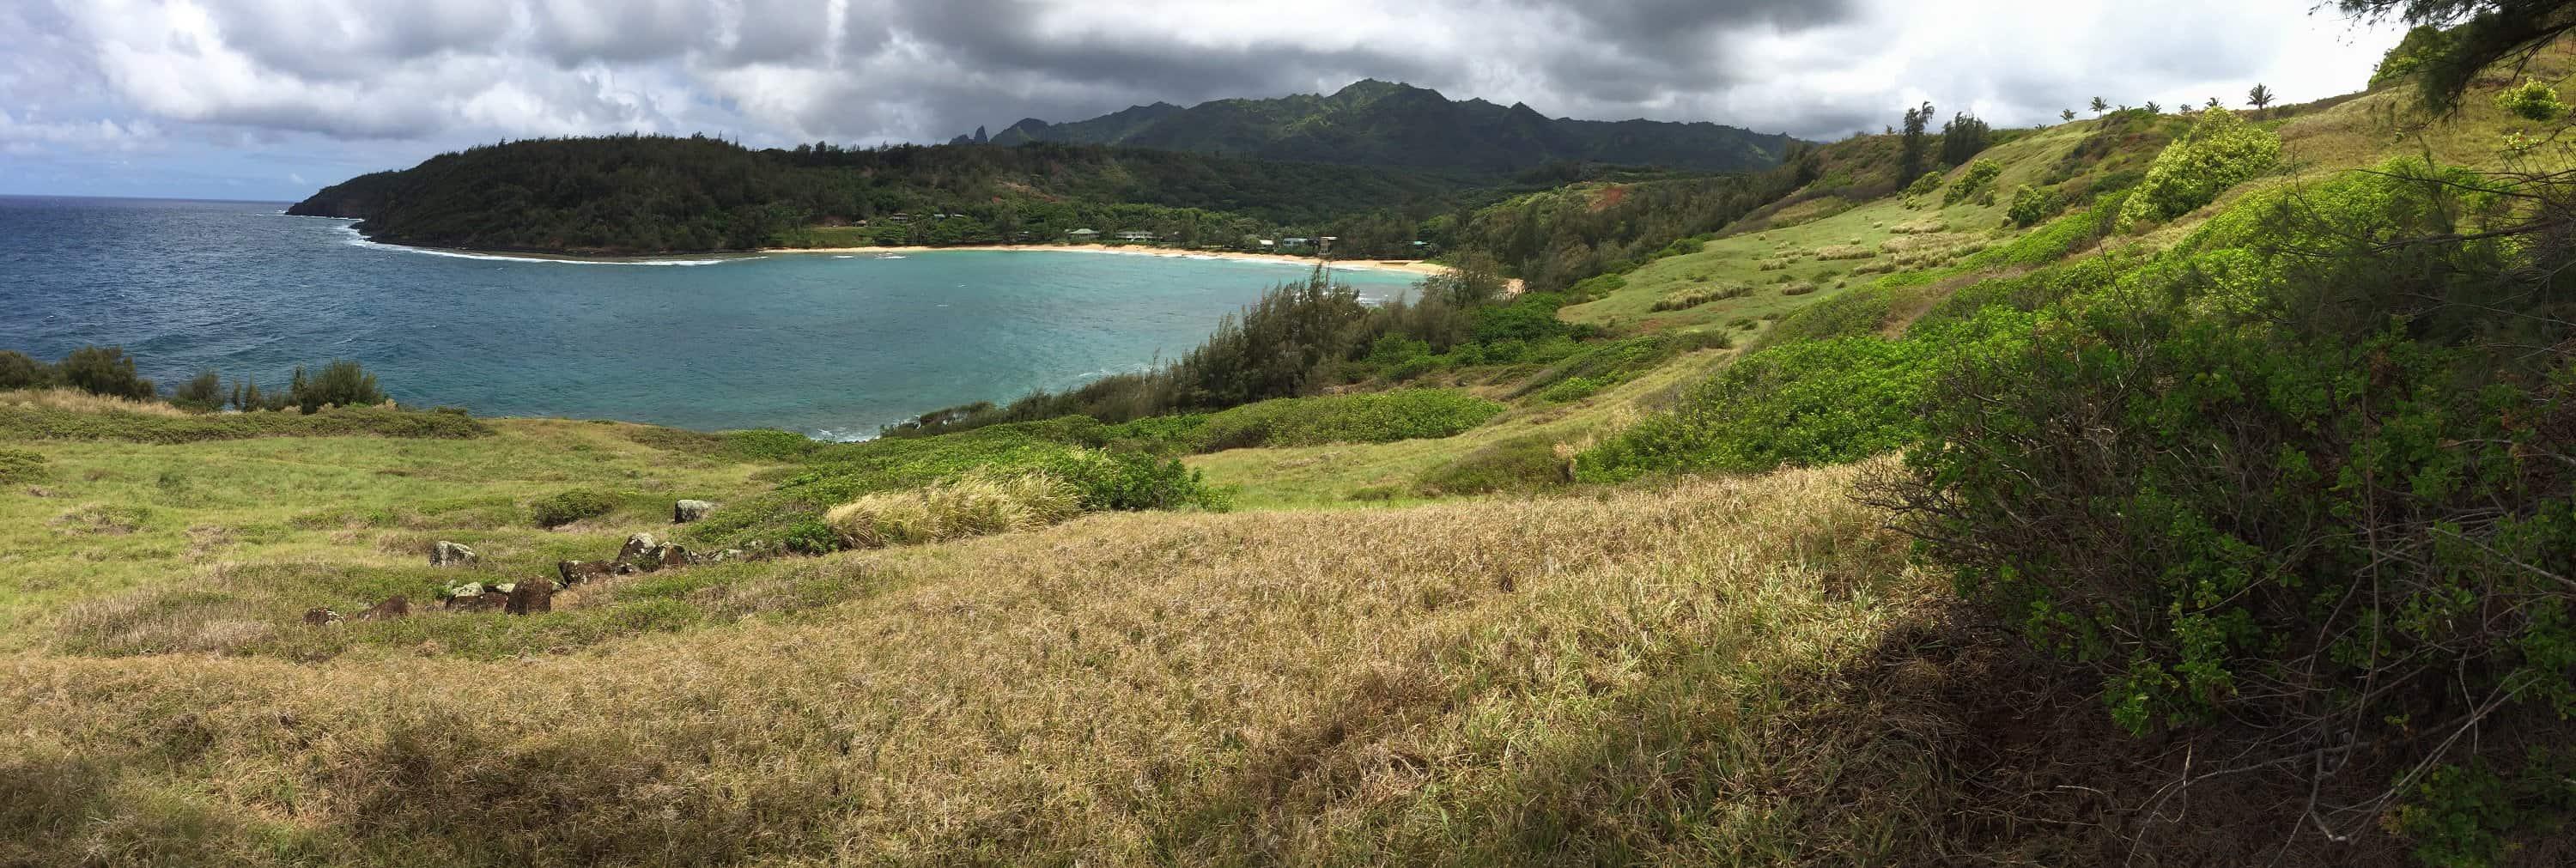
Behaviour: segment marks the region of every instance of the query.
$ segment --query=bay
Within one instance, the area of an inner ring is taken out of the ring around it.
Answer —
[[[282,216],[283,204],[0,197],[0,347],[51,360],[82,344],[122,344],[165,387],[207,368],[281,387],[293,365],[357,359],[403,404],[465,406],[478,415],[624,419],[704,430],[775,427],[832,439],[853,439],[930,409],[1065,387],[1181,354],[1269,286],[1305,277],[1305,267],[1286,263],[1049,251],[942,251],[891,256],[802,253],[602,263],[419,250],[366,243],[342,220]],[[1397,271],[1336,270],[1368,298],[1393,297],[1418,278]]]

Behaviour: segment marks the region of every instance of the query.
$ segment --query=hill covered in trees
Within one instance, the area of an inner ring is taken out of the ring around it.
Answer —
[[[1523,103],[1501,106],[1478,99],[1453,101],[1432,90],[1372,79],[1356,82],[1331,95],[1302,94],[1270,99],[1226,99],[1185,108],[1165,103],[1134,107],[1081,122],[1051,123],[1034,118],[1021,120],[989,138],[996,145],[1036,142],[1125,145],[1304,162],[1465,170],[1491,174],[1511,173],[1559,161],[1595,162],[1709,171],[1750,171],[1778,163],[1794,140],[1785,134],[1764,134],[1708,122],[1601,121],[1546,117]]]
[[[1135,148],[1045,144],[1024,147],[922,146],[852,149],[825,144],[756,151],[717,139],[630,135],[507,142],[440,155],[409,169],[372,173],[327,188],[288,209],[290,214],[361,219],[361,230],[377,240],[418,245],[555,252],[640,253],[758,248],[801,228],[871,224],[901,227],[893,244],[1054,240],[1077,228],[1148,230],[1186,243],[1233,242],[1243,233],[1290,225],[1319,225],[1341,215],[1384,211],[1429,216],[1470,202],[1489,181],[1455,173],[1284,162]]]

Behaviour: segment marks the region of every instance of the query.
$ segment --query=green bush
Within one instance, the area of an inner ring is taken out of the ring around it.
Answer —
[[[63,384],[95,394],[151,401],[158,395],[152,380],[137,377],[134,360],[120,347],[84,346],[73,351],[55,366],[55,375]]]
[[[53,368],[23,353],[12,350],[0,350],[0,390],[47,388],[57,382]]]
[[[1938,171],[1928,171],[1914,180],[1901,192],[1904,197],[1921,197],[1929,194],[1939,189],[1944,180],[1944,174]]]
[[[1576,459],[1578,480],[1614,483],[1658,471],[1758,472],[1791,465],[1817,465],[1846,462],[1901,448],[1915,441],[1935,341],[1894,341],[1865,336],[1789,344],[1745,356],[1690,392],[1672,411],[1645,419]]]
[[[190,411],[204,413],[222,409],[227,399],[221,376],[213,370],[201,372],[173,391],[170,404]]]
[[[1079,448],[1042,465],[1048,475],[1072,487],[1083,511],[1132,511],[1195,508],[1221,512],[1230,506],[1230,498],[1223,492],[1206,486],[1201,473],[1174,459],[1161,459],[1143,453]]]
[[[318,373],[309,377],[302,365],[295,368],[291,377],[289,401],[308,414],[316,412],[323,406],[344,407],[377,405],[385,402],[386,396],[380,389],[374,376],[364,371],[357,361],[340,360],[326,364]]]
[[[35,481],[42,478],[45,474],[47,462],[43,455],[31,451],[0,448],[0,484],[14,484]]]
[[[1402,389],[1389,392],[1275,400],[1247,405],[1209,415],[1202,431],[1199,448],[1203,451],[1269,446],[1304,446],[1331,443],[1378,443],[1409,439],[1449,437],[1486,423],[1505,408],[1499,403],[1452,390],[1430,389]]]
[[[2533,78],[2518,86],[2499,93],[2496,99],[2498,106],[2510,114],[2528,120],[2551,124],[2567,116],[2568,107],[2551,86]]]
[[[1758,338],[1757,348],[1803,341],[1874,335],[1884,326],[1892,310],[1892,289],[1883,284],[1849,290],[1797,310],[1781,320],[1776,327]]]
[[[2281,142],[2274,133],[2252,126],[2227,109],[2207,109],[2184,138],[2169,145],[2151,164],[2144,178],[2126,199],[2117,225],[2122,231],[2138,223],[2171,220],[2214,202],[2222,192],[2273,168],[2280,158]]]
[[[607,514],[615,509],[616,499],[608,493],[590,489],[573,489],[538,499],[530,505],[532,521],[539,527],[554,528],[585,519]]]
[[[2002,165],[1990,159],[1977,159],[1968,166],[1959,179],[1943,192],[1943,207],[1986,194],[1990,190],[1992,183],[2002,172]]]
[[[2007,211],[2007,218],[2013,226],[2026,228],[2037,224],[2055,212],[2057,205],[2055,198],[2048,192],[2040,188],[2024,185],[2017,190]]]
[[[2486,864],[2517,835],[2538,836],[2576,811],[2505,796],[2529,785],[2564,791],[2566,771],[2518,755],[2522,741],[2485,748],[2478,732],[2561,727],[2576,704],[2576,502],[2576,363],[2565,349],[2575,333],[2550,286],[2572,255],[2550,239],[2567,221],[2565,182],[2499,192],[2497,179],[2401,162],[2307,190],[2244,201],[2159,258],[2125,262],[2033,315],[1991,306],[1976,318],[2001,321],[1944,355],[1903,480],[1884,494],[1931,560],[1956,570],[1961,591],[2099,682],[2113,719],[2140,734],[2169,729],[2224,741],[2207,748],[2244,766],[2310,776],[2301,791],[2408,802],[2393,819],[2435,864]],[[2316,816],[2373,816],[2328,802]]]

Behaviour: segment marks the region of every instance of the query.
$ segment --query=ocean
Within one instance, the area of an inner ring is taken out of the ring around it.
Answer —
[[[945,251],[886,256],[804,253],[599,263],[419,250],[365,242],[345,220],[283,216],[281,203],[0,197],[0,345],[50,361],[83,344],[121,344],[165,388],[205,368],[282,387],[294,365],[359,360],[404,405],[462,405],[478,415],[621,419],[705,430],[777,427],[827,439],[856,439],[930,409],[1067,387],[1183,353],[1267,287],[1306,276],[1297,264],[1054,251]],[[1419,278],[1395,271],[1338,270],[1336,276],[1374,299],[1399,295]]]

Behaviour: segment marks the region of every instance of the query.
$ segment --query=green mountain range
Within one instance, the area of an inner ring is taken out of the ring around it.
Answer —
[[[1708,122],[1604,121],[1550,118],[1519,102],[1505,107],[1478,99],[1453,101],[1432,90],[1372,79],[1356,82],[1331,95],[1302,94],[1270,99],[1225,99],[1184,107],[1157,102],[1082,121],[1057,123],[1025,118],[989,138],[994,145],[1013,145],[1036,141],[1119,145],[1228,154],[1287,161],[1472,170],[1502,174],[1558,161],[1586,161],[1714,171],[1756,170],[1778,163],[1793,139],[1785,134],[1764,134]]]

